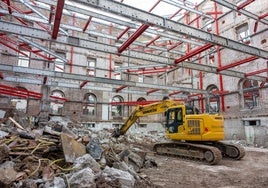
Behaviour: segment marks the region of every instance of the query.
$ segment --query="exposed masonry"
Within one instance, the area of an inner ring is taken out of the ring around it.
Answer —
[[[121,124],[135,105],[145,100],[149,102],[160,100],[167,95],[172,99],[181,99],[196,106],[203,112],[221,112],[225,116],[226,138],[230,139],[234,138],[247,140],[249,135],[248,126],[252,127],[250,134],[259,139],[259,129],[266,129],[266,135],[260,134],[263,138],[267,137],[268,118],[267,73],[268,64],[267,39],[268,35],[267,31],[268,23],[267,19],[268,5],[259,1],[255,1],[241,8],[243,1],[235,1],[231,4],[223,0],[204,1],[196,8],[190,4],[179,7],[190,12],[182,11],[182,15],[172,18],[163,18],[153,12],[138,10],[116,1],[101,0],[97,1],[85,1],[81,0],[70,3],[65,2],[59,28],[55,27],[59,15],[58,8],[51,12],[51,7],[57,8],[56,1],[40,0],[34,3],[26,1],[11,3],[17,10],[9,10],[4,2],[1,8],[0,33],[1,41],[0,50],[0,82],[1,86],[0,103],[4,105],[21,104],[18,108],[22,108],[30,115],[43,117],[44,122],[49,114],[67,116],[76,121],[93,125],[97,129]],[[153,116],[141,119],[141,123],[145,123],[149,127],[150,123],[158,125],[156,129],[161,131],[162,116]],[[267,146],[268,141],[260,143]],[[84,7],[95,7],[89,10]],[[27,11],[32,13],[25,15]],[[110,15],[121,15],[116,17]]]

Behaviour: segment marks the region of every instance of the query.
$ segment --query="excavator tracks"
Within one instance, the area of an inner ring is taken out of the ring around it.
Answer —
[[[223,157],[226,157],[231,159],[238,160],[242,159],[245,155],[245,149],[241,146],[236,144],[221,142],[215,142],[214,146],[218,148],[222,153]]]
[[[172,143],[163,143],[155,144],[154,146],[154,150],[157,154],[162,155],[169,155],[179,157],[188,158],[192,160],[200,160],[211,165],[213,165],[217,164],[221,161],[222,157],[221,151],[216,147],[206,145],[189,143],[183,142],[176,142]]]

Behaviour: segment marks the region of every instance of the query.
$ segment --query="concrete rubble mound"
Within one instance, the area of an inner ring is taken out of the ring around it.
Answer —
[[[147,156],[147,152],[152,152],[148,147],[155,137],[146,135],[127,135],[121,138],[117,139],[111,137],[112,130],[105,129],[101,131],[96,131],[85,128],[80,124],[72,122],[64,117],[51,118],[47,124],[41,126],[37,125],[33,119],[25,114],[8,111],[0,120],[0,187],[10,187],[23,188],[27,187],[40,188],[53,187],[62,188],[69,187],[73,188],[90,187],[94,188],[101,187],[128,187],[155,187],[147,176],[142,173],[142,169],[158,167],[156,162]]]

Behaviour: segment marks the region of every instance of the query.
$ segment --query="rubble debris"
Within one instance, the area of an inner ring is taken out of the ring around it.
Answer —
[[[118,187],[121,187],[125,188],[130,187],[134,187],[135,182],[135,178],[129,173],[115,168],[111,168],[107,166],[106,166],[104,170],[102,172],[102,176],[104,176],[105,180],[109,182],[118,180],[121,185],[121,186]]]
[[[0,187],[6,187],[12,185],[10,184],[16,180],[16,178],[17,173],[14,169],[14,167],[15,163],[11,161],[6,161],[6,162],[0,165]]]
[[[70,187],[75,188],[82,188],[80,187],[89,188],[94,188],[96,187],[95,180],[95,175],[93,173],[92,168],[91,170],[88,166],[87,168],[83,169],[72,174],[72,175],[69,179],[69,181]]]
[[[91,140],[87,145],[86,148],[87,153],[89,153],[94,159],[99,160],[100,160],[101,156],[103,151],[98,140],[96,139]]]
[[[24,131],[19,131],[19,135],[21,138],[34,139],[35,139],[35,134],[26,132]]]
[[[13,122],[14,124],[15,125],[20,129],[24,130],[24,128],[11,117],[9,117],[9,120]]]
[[[17,118],[7,117],[0,126],[0,187],[22,188],[27,187],[63,187],[138,187],[150,187],[150,182],[140,177],[139,170],[151,165],[146,164],[146,153],[129,144],[135,142],[135,138],[129,137],[122,139],[120,144],[113,138],[110,135],[112,131],[108,129],[98,132],[84,127],[78,123],[70,123],[70,121],[65,119],[61,121],[58,117],[57,121],[51,120],[40,127],[34,125],[32,118],[20,117],[20,115],[26,115],[21,113],[15,113]],[[20,126],[16,125],[12,120],[18,123]],[[16,126],[9,126],[14,123]]]
[[[3,139],[6,135],[7,137],[8,133],[4,131],[0,130],[0,139]]]
[[[73,163],[77,157],[84,156],[82,155],[86,154],[86,149],[84,145],[78,142],[68,135],[64,133],[62,133],[61,136],[61,141],[64,154],[66,162],[70,162]]]
[[[89,154],[86,154],[82,156],[77,158],[74,162],[73,164],[74,166],[74,170],[79,170],[89,167],[93,170],[94,174],[96,174],[100,172],[101,172],[100,166],[99,163],[97,163],[95,159]]]
[[[47,181],[44,185],[44,187],[49,187],[53,188],[51,187],[60,188],[65,188],[67,187],[63,178],[59,177],[55,177],[52,181]]]
[[[6,111],[2,110],[0,110],[0,119],[4,118],[6,113]]]

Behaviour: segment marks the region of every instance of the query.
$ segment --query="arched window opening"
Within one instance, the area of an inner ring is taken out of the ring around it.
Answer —
[[[123,98],[120,96],[115,96],[114,98],[113,96],[112,103],[113,103],[111,109],[113,118],[114,117],[122,117],[123,115],[123,108],[124,110],[123,106],[124,107],[122,103],[124,102]]]
[[[137,103],[140,105],[145,104],[146,103],[146,99],[142,97],[141,97],[137,99]]]
[[[259,105],[259,90],[258,81],[254,80],[245,80],[242,85],[243,93],[244,108],[250,108],[250,109],[255,107]]]
[[[216,113],[220,111],[220,103],[219,90],[217,86],[213,85],[212,85],[207,88],[208,96],[207,107],[208,105],[207,111],[210,113]]]
[[[86,95],[85,93],[83,104],[83,114],[85,115],[96,116],[96,109],[97,99],[95,95],[91,93],[87,93]]]
[[[54,100],[50,102],[50,109],[51,113],[57,115],[61,115],[63,114],[63,110],[64,104],[62,101],[63,100]],[[51,97],[52,96],[54,96],[58,98],[63,98],[65,97],[63,92],[59,90],[56,90],[52,91]]]

